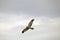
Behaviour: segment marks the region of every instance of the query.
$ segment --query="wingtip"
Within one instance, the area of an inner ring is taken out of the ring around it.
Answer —
[[[23,35],[23,32],[22,33]]]
[[[24,33],[24,31],[21,32]]]
[[[34,21],[34,19],[31,20]]]

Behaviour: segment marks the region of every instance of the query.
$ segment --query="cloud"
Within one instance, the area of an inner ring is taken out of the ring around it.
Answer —
[[[60,33],[59,35],[60,31],[60,4],[59,6],[60,2],[59,0],[48,0],[50,1],[46,0],[36,0],[38,1],[34,0],[0,0],[0,39],[3,40],[21,40],[19,39],[28,40],[34,40],[32,39],[37,40],[37,39],[40,40],[51,40],[49,39],[53,40],[57,40],[58,39],[59,40],[60,38],[59,37]],[[33,30],[30,30],[23,34],[21,34],[21,28],[22,30],[25,26],[26,28],[26,24],[27,26],[29,22],[33,17],[35,20],[32,26],[32,27],[36,28],[32,31]],[[22,25],[24,26],[21,26]]]
[[[44,25],[47,26],[45,25],[51,26],[49,25],[56,26],[60,26],[59,23],[60,25],[59,19],[60,21],[60,16],[59,18],[55,17],[57,18],[53,18],[42,16],[37,17],[28,15],[29,14],[17,14],[17,15],[13,13],[9,14],[10,13],[0,13],[0,22],[1,26],[0,24],[0,30],[5,30],[13,28],[14,26],[21,25],[26,25],[24,26],[28,25],[29,22],[33,17],[35,20],[33,24],[33,26],[38,25]]]
[[[24,40],[29,40],[30,39],[33,40],[34,38],[35,40],[37,39],[40,40],[41,39],[41,40],[44,40],[44,39],[48,40],[47,39],[59,39],[57,38],[59,35],[57,36],[58,33],[59,33],[59,30],[60,30],[60,25],[59,24],[60,24],[60,17],[51,18],[51,17],[39,16],[39,17],[31,16],[27,14],[22,14],[23,12],[21,12],[21,15],[20,14],[14,14],[14,13],[8,14],[8,13],[0,13],[1,15],[0,15],[0,23],[1,25],[0,25],[0,35],[3,35],[1,36],[2,38],[0,38],[1,39],[4,40],[5,39],[9,40],[10,38],[11,40],[16,40],[19,39],[20,40],[20,38]],[[35,20],[32,26],[31,26],[35,28],[33,31],[32,30],[30,30],[23,34],[21,34],[21,30],[26,27],[26,26],[33,17]],[[23,25],[22,27],[21,25]],[[31,35],[33,36],[31,37]],[[21,37],[19,38],[19,37]],[[31,38],[30,37],[31,37]],[[8,38],[8,39],[7,38]],[[28,38],[28,39],[27,39]],[[43,39],[44,38],[44,39]]]

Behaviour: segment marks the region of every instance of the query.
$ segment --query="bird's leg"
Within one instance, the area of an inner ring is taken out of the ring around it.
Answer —
[[[29,28],[33,30],[35,28]]]

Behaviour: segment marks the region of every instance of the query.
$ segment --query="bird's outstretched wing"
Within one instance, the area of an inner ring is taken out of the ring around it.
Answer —
[[[30,29],[27,27],[24,29],[23,29],[22,33],[26,32],[26,31]]]
[[[26,32],[27,30],[32,29],[33,30],[35,28],[31,28],[32,24],[34,20],[33,18],[29,23],[27,27],[24,29],[23,29],[22,33]]]

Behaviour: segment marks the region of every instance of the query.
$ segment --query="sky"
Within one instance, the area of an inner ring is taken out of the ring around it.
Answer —
[[[60,40],[60,0],[0,0],[0,40]],[[29,30],[23,34],[21,32],[28,24],[31,19],[35,18],[33,19],[35,19],[32,26],[34,29],[35,30]]]

